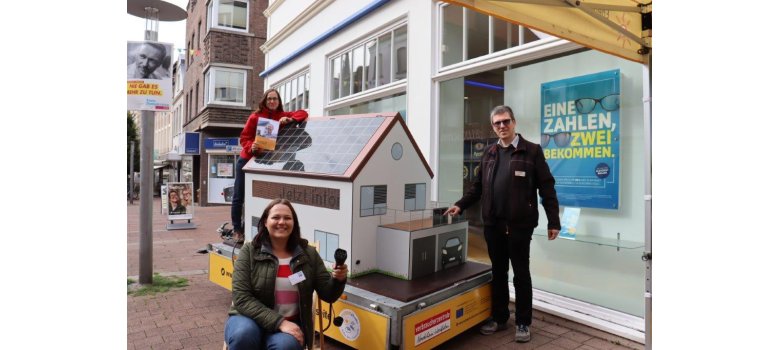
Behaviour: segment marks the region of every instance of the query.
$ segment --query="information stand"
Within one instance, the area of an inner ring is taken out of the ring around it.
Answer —
[[[196,228],[196,224],[192,222],[194,215],[194,204],[192,199],[193,183],[189,182],[177,183],[170,182],[165,185],[161,186],[161,195],[162,213],[168,216],[169,223],[166,226],[167,230],[192,229]],[[174,223],[174,221],[187,221],[185,222]]]
[[[378,273],[374,273],[349,279],[341,298],[332,305],[322,302],[322,310],[315,308],[315,317],[322,312],[324,324],[329,326],[324,333],[328,337],[357,349],[385,349],[389,348],[416,349],[430,349],[439,345],[490,317],[490,266],[468,261],[459,266],[439,271],[418,280],[403,280]],[[232,291],[233,264],[241,247],[223,242],[209,246],[209,281]],[[334,317],[340,317],[344,320],[339,328],[333,324]]]

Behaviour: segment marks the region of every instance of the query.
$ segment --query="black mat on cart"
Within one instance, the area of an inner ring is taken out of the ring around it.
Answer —
[[[405,302],[417,299],[453,285],[457,282],[467,280],[490,271],[491,267],[489,265],[468,261],[466,263],[446,269],[435,272],[429,275],[423,276],[414,280],[405,280],[378,273],[373,273],[354,278],[348,280],[347,284],[354,287],[362,289],[400,301]]]

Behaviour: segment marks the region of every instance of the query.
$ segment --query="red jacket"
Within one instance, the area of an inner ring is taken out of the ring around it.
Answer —
[[[240,135],[240,144],[242,147],[240,157],[247,160],[252,159],[251,146],[255,141],[258,118],[263,118],[272,119],[278,121],[283,117],[291,117],[297,122],[304,122],[308,117],[308,113],[304,110],[299,110],[291,112],[281,112],[268,110],[267,108],[263,108],[260,112],[253,112],[249,117]]]

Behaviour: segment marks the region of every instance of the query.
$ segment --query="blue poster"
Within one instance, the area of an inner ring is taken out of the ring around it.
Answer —
[[[619,202],[620,118],[620,70],[611,70],[603,72],[544,83],[541,86],[541,144],[546,159],[555,178],[559,204],[563,206],[611,209],[618,209]]]

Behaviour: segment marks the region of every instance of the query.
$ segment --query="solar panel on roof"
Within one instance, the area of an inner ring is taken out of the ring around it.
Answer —
[[[364,118],[324,119],[310,120],[301,124],[297,127],[291,126],[282,128],[279,132],[275,151],[267,152],[260,157],[255,159],[257,163],[253,168],[291,171],[295,172],[343,175],[384,121],[385,117],[368,117]]]

